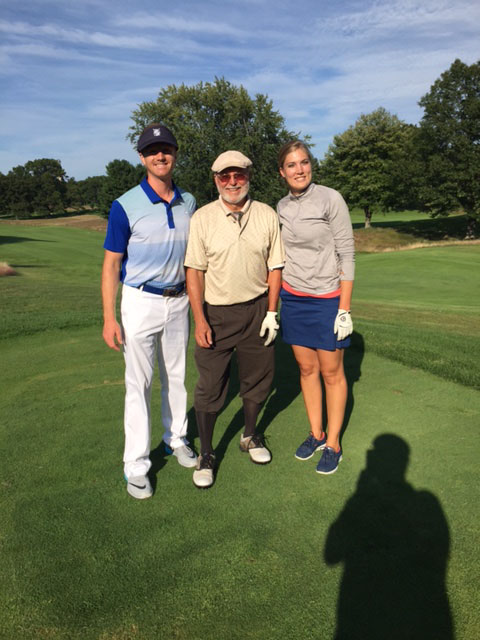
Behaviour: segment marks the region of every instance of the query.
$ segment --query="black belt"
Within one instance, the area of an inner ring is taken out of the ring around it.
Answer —
[[[267,297],[268,293],[268,291],[266,291],[266,292],[260,295],[253,299],[238,303],[233,303],[229,305],[212,305],[209,303],[205,303],[209,306],[216,307],[234,307],[241,306],[250,305],[254,304],[261,299]]]
[[[146,284],[140,286],[137,288],[147,293],[151,293],[168,297],[177,297],[184,294],[186,287],[184,282],[178,284],[171,287],[161,288],[156,287]]]

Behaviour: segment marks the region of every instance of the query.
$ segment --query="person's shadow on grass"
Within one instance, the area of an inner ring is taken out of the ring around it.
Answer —
[[[151,467],[148,474],[154,491],[155,491],[157,483],[157,475],[170,460],[176,461],[173,455],[166,452],[165,444],[162,438],[159,443],[150,453]],[[187,431],[187,439],[191,447],[195,438],[198,437],[198,431],[196,425],[195,412],[192,406],[187,413],[188,430]]]
[[[363,336],[359,333],[354,331],[351,337],[351,346],[345,350],[344,361],[344,367],[347,384],[347,399],[343,424],[340,438],[342,439],[344,434],[348,427],[354,408],[354,395],[353,391],[354,385],[361,377],[361,367],[364,355],[365,348]],[[324,402],[323,410],[324,424],[326,421],[326,407]],[[322,398],[325,400],[325,393]]]
[[[162,439],[159,444],[155,448],[150,451],[150,456],[151,466],[148,475],[150,479],[153,490],[155,491],[157,483],[157,477],[159,472],[166,464],[168,460],[171,456],[166,453],[165,449],[165,445]]]
[[[150,453],[151,467],[148,473],[154,492],[156,488],[158,472],[159,473],[170,459],[176,462],[174,457],[170,454],[166,452],[164,440],[162,439],[159,443]],[[195,413],[193,407],[188,410],[187,415],[188,426],[187,439],[191,444],[197,435],[197,431],[195,421]]]
[[[355,493],[348,501],[336,521],[331,525],[326,540],[324,553],[327,564],[345,563],[338,599],[336,640],[453,640],[454,634],[445,581],[449,550],[449,528],[440,504],[436,497],[428,491],[415,489],[404,479],[409,457],[409,447],[404,440],[395,435],[384,434],[377,437],[367,455],[367,465],[360,475]]]

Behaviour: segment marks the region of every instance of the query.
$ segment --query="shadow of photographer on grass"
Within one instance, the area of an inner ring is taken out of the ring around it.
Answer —
[[[440,503],[434,495],[424,490],[415,490],[405,479],[409,458],[409,446],[404,440],[394,434],[382,434],[373,440],[373,446],[367,453],[366,467],[360,475],[356,490],[328,531],[324,552],[326,564],[344,563],[344,570],[338,598],[336,640],[454,640],[451,613],[445,584],[450,542],[449,528]]]

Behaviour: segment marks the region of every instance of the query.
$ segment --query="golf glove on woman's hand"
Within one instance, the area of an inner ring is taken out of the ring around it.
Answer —
[[[339,341],[343,340],[353,333],[353,323],[351,317],[350,311],[339,309],[335,320],[334,327],[334,333],[337,334],[337,340]]]

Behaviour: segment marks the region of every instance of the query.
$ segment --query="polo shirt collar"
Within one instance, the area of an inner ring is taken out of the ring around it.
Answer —
[[[146,177],[141,181],[140,185],[147,196],[152,203],[155,204],[159,202],[163,202],[167,204],[173,204],[176,200],[182,198],[181,194],[178,188],[172,180],[172,184],[174,195],[170,203],[167,203],[167,201],[160,197],[149,184]]]
[[[241,210],[235,212],[227,208],[220,195],[218,201],[222,210],[226,215],[226,216],[230,215],[234,213],[238,213],[243,215],[247,213],[249,210],[252,202],[251,198],[247,195],[247,200]]]
[[[315,183],[311,182],[307,189],[299,195],[297,196],[289,192],[289,196],[291,200],[299,200],[308,197],[315,187]]]

